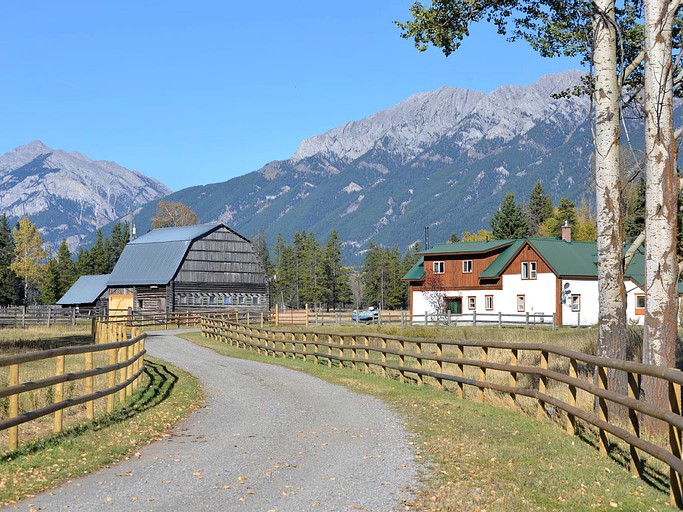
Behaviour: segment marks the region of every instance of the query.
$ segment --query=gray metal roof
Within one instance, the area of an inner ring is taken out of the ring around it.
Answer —
[[[156,229],[127,244],[115,266],[108,283],[110,287],[120,286],[147,285],[166,285],[173,279],[193,241],[224,225],[219,223]]]
[[[108,283],[109,286],[148,285],[164,285],[171,281],[181,264],[192,242],[188,241],[175,241],[151,243],[129,243],[125,248],[115,266]]]
[[[58,305],[68,305],[91,304],[95,302],[106,289],[110,274],[103,275],[91,275],[81,276],[72,286],[57,302]]]
[[[205,224],[189,226],[162,228],[155,229],[132,241],[127,245],[132,245],[154,243],[186,241],[191,241],[196,239],[223,225],[219,223],[210,223]]]

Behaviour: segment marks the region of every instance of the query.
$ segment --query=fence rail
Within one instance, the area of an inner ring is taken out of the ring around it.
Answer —
[[[357,325],[370,323],[381,324],[420,325],[433,326],[437,325],[448,326],[474,326],[481,325],[539,327],[544,327],[556,329],[556,314],[551,314],[524,312],[526,313],[504,313],[500,312],[480,313],[475,312],[456,314],[437,314],[426,312],[422,314],[411,314],[407,311],[395,310],[384,310],[378,311],[376,317],[368,320],[356,320],[352,318],[353,311],[349,310],[331,311],[326,311],[314,308],[294,309],[283,309],[276,307],[269,317],[276,326],[295,325]]]
[[[487,392],[504,397],[510,405],[533,410],[538,418],[551,417],[562,424],[568,434],[574,435],[579,427],[592,426],[597,428],[599,451],[606,456],[612,443],[607,434],[629,444],[630,470],[636,476],[643,477],[643,453],[669,466],[671,502],[683,508],[681,441],[683,422],[681,414],[681,389],[683,373],[678,370],[593,356],[547,344],[412,338],[369,333],[298,331],[258,327],[207,317],[202,321],[202,335],[269,356],[301,358],[330,366],[336,365],[400,380],[452,390],[460,397],[471,397],[483,402]],[[642,379],[654,379],[669,393],[668,408],[660,408],[639,398]],[[625,375],[629,385],[625,391],[608,389],[607,372]],[[622,409],[628,414],[617,414]]]
[[[56,306],[16,306],[10,307],[0,308],[0,327],[19,327],[23,328],[33,326],[75,325],[77,319],[84,318],[90,318],[91,311],[87,310],[80,310],[76,308],[63,308]]]
[[[72,346],[0,357],[0,369],[9,369],[8,385],[0,388],[0,399],[8,400],[7,415],[0,422],[0,431],[8,430],[8,450],[13,451],[19,447],[19,426],[54,413],[53,433],[62,432],[64,409],[85,403],[87,419],[94,419],[94,400],[107,397],[107,412],[113,412],[117,397],[120,404],[131,396],[140,382],[144,367],[145,334],[138,334],[136,329],[120,324],[107,325],[103,322],[94,321],[93,333],[98,333],[98,344]],[[53,403],[19,413],[20,394],[43,389],[52,389]],[[85,392],[77,396],[65,397],[64,388],[65,383],[85,380]],[[36,376],[36,364],[52,366],[55,370],[49,377]],[[78,356],[83,356],[83,363],[74,362],[79,369],[67,373],[67,357],[72,364]],[[101,366],[94,366],[94,355],[105,354],[108,362]],[[106,376],[105,384],[96,389],[95,376]],[[26,365],[23,373],[21,365]]]

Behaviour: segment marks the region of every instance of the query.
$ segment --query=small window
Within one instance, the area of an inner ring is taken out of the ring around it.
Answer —
[[[462,269],[463,273],[472,273],[472,260],[464,260],[462,263]]]
[[[537,263],[536,261],[533,261],[529,262],[529,278],[532,279],[536,279],[537,277]]]
[[[260,303],[260,297],[258,295],[253,297],[253,305],[259,305]]]
[[[227,296],[223,297],[223,303],[224,305],[228,305],[232,304],[232,297],[230,296]]]
[[[245,303],[245,297],[241,295],[241,296],[238,297],[238,304],[240,305],[244,305]]]
[[[433,269],[435,274],[443,274],[444,272],[444,262],[442,261],[437,261],[433,262]]]
[[[525,280],[529,279],[529,262],[522,262],[521,265],[521,279]]]
[[[572,294],[570,298],[570,304],[572,312],[578,312],[580,311],[581,303],[581,296],[578,294]]]
[[[517,311],[520,312],[525,312],[525,295],[517,295]]]
[[[475,310],[476,308],[476,297],[472,296],[469,296],[468,299],[468,309],[471,310]]]
[[[194,297],[194,304],[197,305],[201,305],[202,303],[202,297],[198,295]]]
[[[187,296],[183,294],[180,294],[179,297],[179,303],[183,305],[186,305],[187,303]]]
[[[485,298],[485,308],[487,311],[491,311],[494,309],[493,304],[493,295],[486,295]]]
[[[643,294],[636,294],[635,299],[636,299],[635,312],[636,315],[644,315],[645,313],[645,295]]]
[[[214,296],[210,296],[209,299],[209,305],[216,305],[216,297]]]
[[[532,279],[537,279],[537,261],[529,261],[527,262],[521,262],[521,279],[525,280]]]

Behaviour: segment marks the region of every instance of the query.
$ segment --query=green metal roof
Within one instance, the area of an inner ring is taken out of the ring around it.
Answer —
[[[402,280],[419,280],[423,278],[425,273],[424,270],[424,258],[420,257],[413,267],[403,276]]]
[[[557,276],[597,277],[597,250],[595,242],[566,242],[560,239],[548,238],[541,239],[528,239],[530,244],[548,264]]]
[[[479,276],[480,279],[485,278],[493,278],[497,277],[514,257],[525,242],[526,241],[521,239],[519,240],[514,240],[512,244],[501,253]]]
[[[447,254],[470,253],[484,253],[512,244],[516,240],[492,240],[490,241],[468,242],[462,242],[442,244],[437,244],[432,248],[418,253],[424,255],[433,254]]]

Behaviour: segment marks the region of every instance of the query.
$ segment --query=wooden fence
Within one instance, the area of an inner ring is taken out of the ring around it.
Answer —
[[[544,327],[556,329],[556,315],[539,313],[508,313],[496,312],[486,313],[438,314],[427,313],[410,315],[409,311],[395,310],[379,310],[377,317],[370,321],[354,320],[352,310],[328,311],[306,307],[302,309],[282,309],[277,306],[270,316],[273,324],[277,326],[292,325],[358,325],[366,323],[411,325],[442,326],[466,326],[491,325],[500,327],[505,326]]]
[[[597,442],[601,454],[606,456],[612,444],[609,435],[628,444],[631,473],[642,478],[644,470],[642,454],[647,454],[669,467],[671,502],[683,507],[681,444],[682,417],[681,412],[681,389],[683,373],[677,370],[593,356],[547,344],[410,338],[370,333],[319,333],[255,327],[207,317],[202,320],[202,335],[269,356],[301,358],[330,366],[336,365],[382,376],[453,391],[460,397],[470,397],[480,401],[504,399],[509,405],[534,412],[540,418],[550,418],[560,422],[570,436],[591,426],[597,428]],[[669,408],[661,409],[640,399],[640,383],[643,378],[655,379],[669,391]],[[629,390],[624,393],[608,389],[607,371],[625,375]],[[653,424],[652,432],[640,427],[644,423]],[[628,413],[616,416],[613,412],[619,408]]]
[[[62,308],[58,306],[13,306],[11,307],[0,308],[0,327],[19,327],[23,328],[33,326],[73,325],[75,325],[77,319],[82,318],[90,318],[90,310],[79,310],[76,308]]]
[[[0,369],[9,368],[8,386],[0,388],[0,399],[9,400],[6,418],[0,421],[0,431],[7,430],[9,435],[8,448],[11,452],[18,448],[19,426],[54,413],[53,432],[58,433],[62,431],[64,409],[85,403],[87,419],[94,419],[94,401],[107,396],[107,412],[113,412],[117,397],[120,404],[130,397],[140,381],[143,370],[145,349],[145,334],[138,335],[136,329],[120,324],[111,324],[95,321],[93,331],[96,337],[97,344],[59,348],[0,357]],[[19,412],[19,397],[21,393],[52,388],[54,403],[32,410]],[[85,380],[85,394],[64,398],[64,383]],[[30,365],[41,361],[54,367],[54,376],[36,378],[30,371],[37,365]],[[78,357],[83,357],[83,364],[76,364],[81,370],[66,373],[67,357],[71,362]],[[93,355],[107,354],[107,365],[94,367]],[[105,385],[99,389],[95,389],[95,376],[106,375]],[[22,373],[22,365],[26,366],[26,371]]]

